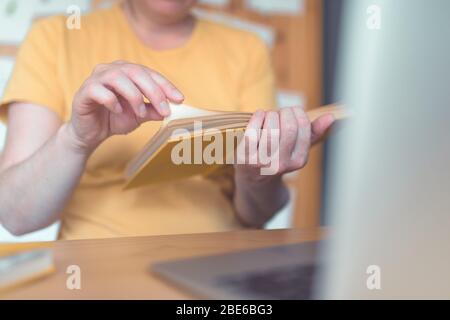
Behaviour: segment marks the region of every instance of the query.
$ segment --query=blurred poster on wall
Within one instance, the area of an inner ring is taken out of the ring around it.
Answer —
[[[223,7],[227,6],[230,2],[230,0],[199,0],[198,2],[201,4],[209,5],[212,6]]]
[[[46,16],[60,14],[65,14],[68,8],[72,6],[76,6],[80,8],[81,12],[85,12],[89,10],[91,2],[90,0],[37,0],[36,6],[35,15],[40,16]]]
[[[262,39],[266,44],[271,49],[274,45],[276,37],[276,33],[274,29],[268,26],[261,24],[254,23],[249,21],[245,20],[226,14],[211,12],[205,10],[199,9],[195,9],[194,14],[200,18],[220,23],[236,28],[248,31],[254,33]]]
[[[89,11],[91,2],[90,0],[0,0],[0,44],[7,45],[19,45],[24,39],[35,17],[40,16],[47,16],[59,14],[66,14],[68,8],[75,5],[79,7],[81,12]]]
[[[29,0],[25,1],[17,0],[0,0],[0,44],[15,45],[20,43],[24,39],[31,24],[36,6],[36,0]]]
[[[305,99],[304,95],[300,92],[291,90],[283,90],[281,89],[277,91],[277,105],[279,108],[288,107],[305,107]]]
[[[301,15],[304,11],[304,0],[251,0],[246,0],[245,3],[246,7],[249,9],[264,15],[275,15],[279,14],[284,15]]]

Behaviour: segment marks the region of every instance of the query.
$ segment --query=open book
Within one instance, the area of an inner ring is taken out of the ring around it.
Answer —
[[[128,164],[125,173],[126,183],[125,190],[149,184],[181,179],[201,174],[205,176],[224,164],[231,164],[237,146],[243,134],[252,115],[251,113],[219,112],[199,109],[185,105],[171,105],[171,116],[165,119],[159,131],[150,140],[140,153]],[[346,117],[343,108],[332,105],[311,110],[307,114],[312,122],[323,114],[332,113],[337,120]]]

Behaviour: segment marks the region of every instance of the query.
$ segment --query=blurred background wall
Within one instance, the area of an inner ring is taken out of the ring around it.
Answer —
[[[200,0],[195,10],[197,15],[251,31],[260,36],[271,50],[277,80],[278,96],[278,106],[283,107],[300,105],[308,109],[314,108],[334,101],[332,92],[337,44],[340,8],[343,0]],[[56,14],[68,15],[67,8],[74,4],[83,12],[110,6],[116,0],[0,0],[0,96],[14,66],[14,57],[18,48],[33,20]],[[299,173],[289,175],[286,179],[291,189],[293,200],[267,227],[272,228],[298,227],[303,228],[315,227],[321,224],[321,217],[323,186],[324,150],[323,146],[318,146],[313,149],[308,166]],[[11,236],[0,227],[0,241],[50,240],[56,238],[57,224],[47,229],[18,239]],[[6,128],[0,124],[0,153],[3,145]]]

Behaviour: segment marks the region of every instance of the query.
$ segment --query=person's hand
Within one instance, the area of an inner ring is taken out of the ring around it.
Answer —
[[[243,139],[238,147],[237,158],[238,162],[235,166],[236,174],[236,179],[247,182],[254,183],[261,183],[273,181],[275,179],[280,179],[282,175],[302,168],[307,164],[310,146],[319,141],[333,123],[335,119],[332,114],[326,114],[311,123],[303,109],[298,107],[284,108],[277,112],[273,111],[266,112],[262,111],[258,111],[254,113],[246,129]]]
[[[183,94],[162,75],[146,67],[121,61],[109,64],[103,64],[96,66],[92,74],[83,84],[76,94],[73,101],[71,120],[68,124],[70,134],[77,148],[83,151],[91,152],[106,139],[113,135],[126,134],[134,130],[144,122],[152,120],[161,120],[170,114],[168,100],[180,104],[184,99]],[[144,103],[144,97],[148,99],[151,103]]]

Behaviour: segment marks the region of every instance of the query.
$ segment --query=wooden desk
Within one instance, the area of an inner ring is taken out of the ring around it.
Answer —
[[[222,233],[187,235],[139,237],[94,240],[60,241],[47,244],[54,249],[57,272],[46,278],[19,288],[0,297],[0,299],[188,299],[194,297],[149,272],[151,263],[180,258],[214,254],[260,247],[296,243],[320,239],[324,231],[316,229],[312,230],[241,231]],[[78,265],[81,269],[81,290],[69,290],[65,287],[68,276],[65,271],[69,265]]]

